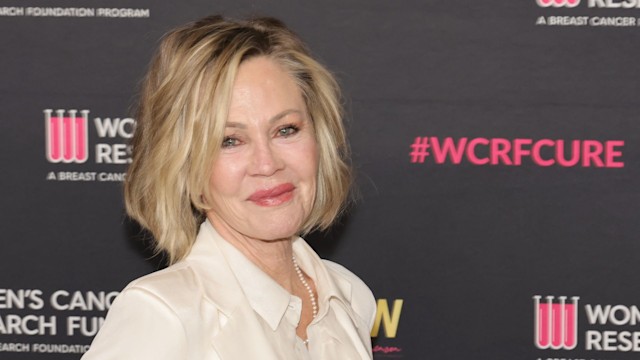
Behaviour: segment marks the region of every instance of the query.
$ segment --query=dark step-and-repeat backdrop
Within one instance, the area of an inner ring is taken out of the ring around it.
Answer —
[[[122,179],[130,158],[129,140],[135,125],[131,107],[140,80],[160,36],[170,28],[212,13],[243,17],[259,14],[279,17],[305,39],[315,55],[337,75],[346,95],[347,119],[360,200],[331,232],[311,234],[309,241],[322,256],[343,264],[363,278],[378,298],[378,314],[372,334],[376,359],[584,359],[613,360],[640,359],[640,0],[260,1],[230,0],[153,1],[149,0],[0,0],[0,155],[2,167],[0,178],[0,359],[79,359],[98,330],[113,299],[129,281],[164,266],[122,211]],[[74,143],[60,143],[60,130],[76,133]]]

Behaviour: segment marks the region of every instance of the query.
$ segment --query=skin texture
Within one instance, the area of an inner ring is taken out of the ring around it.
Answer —
[[[296,275],[292,262],[291,238],[297,233],[312,209],[315,194],[318,163],[318,153],[313,126],[300,90],[292,77],[274,60],[261,56],[247,60],[240,65],[232,91],[230,110],[220,154],[214,161],[209,182],[211,197],[208,201],[211,207],[206,216],[222,236],[288,291],[302,299],[303,309],[298,331],[299,337],[306,338],[306,327],[312,319],[311,307],[309,297]],[[306,277],[307,281],[315,288],[311,279]]]

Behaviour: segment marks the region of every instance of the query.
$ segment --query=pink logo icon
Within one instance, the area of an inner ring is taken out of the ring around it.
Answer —
[[[540,303],[541,296],[537,295],[533,297],[534,301],[534,333],[535,331],[534,340],[536,346],[541,349],[546,349],[550,348],[555,350],[560,349],[570,350],[575,348],[577,344],[577,313],[579,297],[571,297],[572,303],[566,303],[567,296],[558,296],[558,302],[553,302],[554,296],[546,296],[546,303]]]
[[[570,7],[570,8],[578,6],[580,4],[580,0],[536,0],[537,4],[541,7]]]
[[[77,117],[78,110],[68,110],[68,116],[64,117],[64,110],[56,110],[56,116],[52,116],[53,110],[47,108],[44,112],[45,116],[46,138],[46,155],[49,162],[56,163],[60,162],[67,163],[84,163],[88,158],[88,110],[80,110],[81,117]]]

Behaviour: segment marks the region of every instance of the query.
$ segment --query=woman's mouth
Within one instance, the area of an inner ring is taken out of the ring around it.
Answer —
[[[264,190],[259,190],[255,192],[250,196],[249,196],[248,200],[254,203],[259,206],[276,206],[287,202],[293,198],[293,191],[295,190],[295,186],[290,183],[285,183],[276,186],[272,188]]]

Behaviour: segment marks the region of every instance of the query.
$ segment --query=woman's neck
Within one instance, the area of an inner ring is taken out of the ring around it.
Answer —
[[[293,254],[292,245],[293,236],[285,239],[269,240],[256,239],[242,234],[232,228],[222,221],[210,218],[209,219],[216,230],[221,236],[281,286],[289,292],[294,294],[294,289],[297,289],[297,275],[294,268],[292,258]]]

